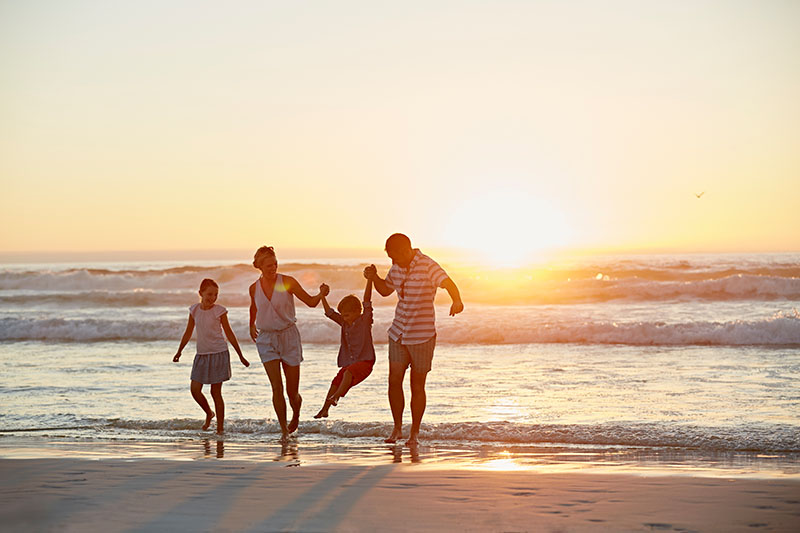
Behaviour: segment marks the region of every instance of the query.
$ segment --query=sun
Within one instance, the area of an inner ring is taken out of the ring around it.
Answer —
[[[444,232],[444,237],[449,246],[465,249],[475,252],[483,262],[500,267],[518,267],[536,259],[541,252],[568,245],[570,231],[560,211],[545,199],[520,190],[496,188],[484,191],[466,199],[452,210],[452,215]]]

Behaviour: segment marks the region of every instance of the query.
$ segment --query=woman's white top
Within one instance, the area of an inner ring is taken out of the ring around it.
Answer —
[[[221,305],[215,304],[208,310],[202,309],[201,304],[197,303],[190,307],[190,315],[194,318],[196,329],[196,335],[197,355],[210,354],[222,352],[228,349],[227,342],[223,334],[221,323],[221,316],[227,313],[227,309]]]
[[[264,292],[260,278],[256,281],[256,285],[254,297],[257,309],[255,325],[259,331],[279,331],[287,328],[296,322],[294,299],[293,295],[289,293],[284,284],[283,276],[278,273],[271,299],[267,298]]]

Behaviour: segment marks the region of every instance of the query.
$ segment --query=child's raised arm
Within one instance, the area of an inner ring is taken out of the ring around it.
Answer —
[[[244,357],[241,350],[236,337],[228,321],[227,312],[220,316],[220,321],[224,332],[228,340],[233,346],[239,357],[240,361],[245,367],[249,367],[249,363]]]
[[[189,342],[191,338],[195,323],[193,316],[189,313],[188,322],[186,328],[181,340],[178,350],[173,358],[173,362],[178,362],[182,354],[182,351]]]
[[[371,302],[372,290],[372,286],[373,284],[372,279],[368,278],[366,284],[363,301],[365,303],[369,303]]]

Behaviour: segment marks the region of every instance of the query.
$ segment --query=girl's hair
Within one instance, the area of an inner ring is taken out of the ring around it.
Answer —
[[[361,312],[362,308],[360,300],[353,294],[346,296],[341,300],[337,306],[337,310],[341,313],[345,311],[352,311]]]
[[[200,285],[199,292],[202,292],[201,293],[206,289],[211,286],[215,287],[219,290],[219,286],[213,279],[207,278],[203,279]]]
[[[276,256],[273,246],[262,246],[257,249],[254,255],[253,265],[256,266],[256,261],[259,256],[263,254],[267,254],[275,258]]]

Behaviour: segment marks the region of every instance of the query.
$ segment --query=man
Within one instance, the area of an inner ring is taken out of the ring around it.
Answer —
[[[434,298],[438,287],[444,288],[449,294],[452,301],[450,317],[460,313],[464,307],[457,287],[447,274],[434,260],[412,247],[410,239],[405,235],[397,233],[390,236],[386,241],[385,250],[393,264],[384,280],[379,277],[375,265],[365,267],[364,276],[372,281],[377,292],[385,297],[396,291],[398,298],[394,319],[389,330],[389,383],[388,394],[394,425],[391,435],[384,442],[393,443],[402,438],[402,420],[405,403],[403,385],[406,369],[411,366],[411,401],[412,425],[407,445],[412,446],[418,444],[418,435],[426,404],[425,381],[431,367],[436,340]]]

